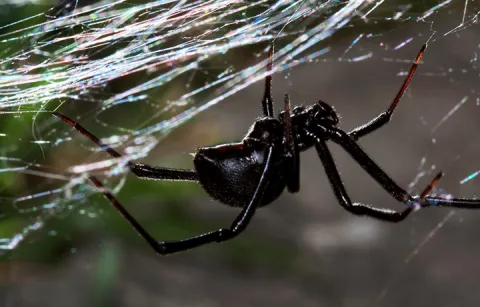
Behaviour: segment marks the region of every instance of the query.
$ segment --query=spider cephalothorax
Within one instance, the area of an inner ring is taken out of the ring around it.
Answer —
[[[336,112],[333,107],[324,102],[320,100],[312,106],[311,105],[309,112],[312,117],[312,121],[317,124],[328,126],[337,126],[339,123],[339,118]]]
[[[128,221],[135,229],[158,253],[163,255],[185,250],[212,242],[221,242],[235,237],[247,227],[257,208],[272,202],[287,188],[292,193],[299,191],[299,166],[300,152],[314,146],[323,165],[332,188],[341,206],[352,214],[368,216],[390,222],[398,222],[404,219],[416,208],[431,206],[445,206],[461,208],[480,208],[480,200],[451,198],[445,199],[428,195],[441,176],[440,172],[420,195],[412,196],[400,187],[361,149],[356,140],[376,130],[390,121],[393,112],[407,87],[427,46],[423,46],[409,72],[399,92],[388,109],[369,122],[347,133],[338,128],[339,118],[332,106],[322,101],[307,107],[299,106],[290,111],[290,101],[286,95],[284,109],[275,119],[271,94],[271,76],[267,76],[264,97],[262,102],[263,116],[255,121],[242,141],[237,143],[229,143],[211,147],[200,147],[194,155],[194,170],[186,170],[172,169],[129,162],[127,165],[136,176],[147,179],[192,181],[199,182],[212,197],[225,204],[242,208],[241,212],[229,227],[202,234],[196,237],[178,241],[156,241],[115,198],[96,177],[90,176],[92,183],[102,191],[106,197]],[[386,209],[372,207],[359,203],[352,203],[347,193],[326,143],[330,140],[338,144],[344,149],[393,197],[406,205],[405,210],[398,212]],[[111,155],[119,159],[122,155],[107,145],[70,118],[55,112],[54,115],[60,118],[99,145]],[[273,48],[271,48],[268,70],[272,70]]]

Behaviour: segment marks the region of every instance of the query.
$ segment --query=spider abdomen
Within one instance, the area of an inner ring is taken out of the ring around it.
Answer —
[[[225,204],[236,207],[244,207],[250,202],[257,187],[266,164],[266,149],[264,145],[258,144],[231,143],[210,147],[203,147],[198,149],[194,159],[194,163],[197,173],[199,182],[207,193],[215,199]],[[286,185],[286,181],[282,169],[282,165],[274,165],[274,172],[277,173],[269,183],[260,205],[263,206],[268,204],[277,198],[283,191]]]

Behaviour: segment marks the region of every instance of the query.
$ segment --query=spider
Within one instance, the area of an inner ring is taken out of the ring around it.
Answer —
[[[226,241],[234,238],[246,229],[258,208],[270,204],[281,195],[285,188],[292,193],[299,192],[299,171],[300,153],[310,148],[315,147],[335,195],[342,207],[352,214],[370,217],[389,222],[401,222],[415,209],[432,206],[444,206],[462,208],[480,208],[480,200],[474,199],[445,198],[428,196],[443,173],[438,174],[420,195],[412,196],[394,182],[361,148],[356,141],[360,138],[380,128],[389,122],[419,63],[426,49],[425,44],[418,54],[402,86],[388,109],[367,123],[358,127],[347,133],[338,127],[339,118],[333,107],[320,100],[309,107],[297,106],[291,110],[289,95],[285,94],[284,109],[275,119],[271,94],[273,55],[273,45],[269,51],[268,73],[266,77],[264,95],[262,100],[263,116],[256,119],[241,142],[221,144],[216,146],[198,148],[193,159],[195,168],[190,170],[166,168],[130,162],[126,163],[131,172],[139,178],[153,180],[170,180],[198,182],[207,193],[216,200],[224,204],[243,209],[228,229],[224,228],[179,241],[156,241],[102,184],[95,176],[89,176],[90,180],[158,254],[164,255],[187,250],[209,243]],[[348,195],[326,143],[330,140],[338,144],[352,156],[354,160],[396,200],[408,206],[401,212],[368,206],[360,203],[352,203]],[[95,143],[115,158],[121,158],[121,154],[103,142],[76,122],[64,115],[57,112],[52,114],[61,119]]]

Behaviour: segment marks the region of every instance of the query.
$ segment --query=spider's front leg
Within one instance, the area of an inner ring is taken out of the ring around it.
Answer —
[[[351,137],[344,132],[336,128],[332,128],[327,131],[329,139],[342,146],[370,176],[376,180],[385,190],[399,201],[408,205],[408,208],[402,212],[396,212],[388,209],[374,208],[360,204],[352,204],[347,194],[337,170],[335,166],[333,158],[324,140],[320,138],[316,138],[315,145],[319,155],[323,163],[332,186],[341,205],[352,213],[368,215],[378,219],[393,222],[398,222],[402,220],[415,209],[434,206],[445,206],[461,208],[480,208],[480,200],[464,199],[446,199],[427,196],[443,175],[443,172],[438,173],[430,183],[419,196],[414,197],[401,188],[370,158]]]
[[[249,204],[243,208],[241,212],[231,225],[230,228],[222,229],[199,235],[199,236],[179,241],[156,241],[136,220],[116,199],[101,183],[97,178],[92,176],[88,179],[97,187],[139,234],[158,254],[165,255],[182,251],[197,247],[208,243],[217,242],[222,242],[234,238],[246,229],[263,197],[265,191],[268,185],[272,171],[272,156],[274,151],[274,147],[269,147],[267,151],[267,160],[260,180]]]
[[[337,128],[332,128],[327,132],[329,139],[343,147],[364,170],[374,179],[391,195],[397,200],[404,203],[414,203],[414,198],[403,189],[380,168],[362,149],[347,133]]]
[[[443,172],[440,172],[432,181],[430,185],[424,190],[420,196],[414,197],[414,205],[419,208],[438,207],[445,207],[465,209],[480,209],[480,199],[464,198],[454,198],[449,196],[445,197],[441,197],[427,196],[432,191],[433,187],[439,180],[443,176]]]
[[[341,179],[332,156],[324,140],[320,138],[316,138],[315,144],[319,157],[323,164],[332,188],[341,206],[350,212],[356,215],[366,215],[381,220],[391,222],[399,222],[403,220],[413,211],[414,207],[408,207],[400,213],[392,210],[372,207],[359,203],[352,203]]]
[[[465,209],[480,209],[480,199],[464,198],[450,198],[434,197],[428,196],[421,203],[422,207],[445,207]]]
[[[395,109],[408,86],[425,51],[427,44],[423,45],[414,62],[410,69],[409,73],[406,78],[402,86],[388,109],[367,123],[363,125],[356,128],[347,134],[354,140],[357,140],[361,137],[366,135],[378,129],[389,122]]]

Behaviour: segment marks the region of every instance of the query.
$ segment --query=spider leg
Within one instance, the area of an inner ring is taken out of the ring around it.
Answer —
[[[424,53],[427,45],[425,43],[422,47],[415,60],[415,61],[411,67],[409,72],[402,86],[388,109],[367,123],[363,125],[356,128],[348,133],[351,138],[357,140],[361,137],[366,135],[378,129],[390,121],[393,113],[409,84]]]
[[[274,118],[273,104],[273,100],[271,95],[272,81],[272,77],[271,73],[273,66],[273,58],[274,48],[273,44],[272,44],[269,51],[269,62],[267,66],[267,71],[270,73],[266,76],[265,83],[265,88],[264,95],[262,101],[262,107],[264,116],[270,117]]]
[[[422,207],[448,207],[452,208],[473,209],[480,209],[480,199],[459,198],[455,198],[437,197],[427,196],[433,188],[433,187],[441,177],[443,174],[441,171],[434,179],[432,182],[423,192],[418,198],[420,200],[419,205]]]
[[[425,207],[448,207],[452,208],[471,209],[480,209],[480,199],[458,198],[451,198],[431,197],[425,197],[422,206]]]
[[[145,164],[133,163],[130,160],[127,165],[132,172],[138,177],[143,179],[152,180],[161,180],[184,181],[192,181],[197,182],[198,180],[197,175],[195,170],[180,169],[176,169],[153,166]]]
[[[480,209],[480,199],[458,198],[447,198],[427,196],[444,173],[437,174],[430,184],[425,189],[420,196],[413,197],[401,188],[362,150],[358,144],[354,141],[343,131],[336,129],[328,131],[330,139],[339,144],[382,186],[385,190],[399,201],[407,204],[411,207],[416,204],[420,205],[420,207],[445,207],[471,209]]]
[[[318,137],[315,142],[315,146],[320,159],[323,164],[332,188],[341,206],[350,212],[356,215],[364,215],[381,220],[389,222],[399,222],[406,218],[413,210],[413,207],[408,207],[400,213],[392,210],[372,207],[359,203],[352,203],[349,197],[339,174],[332,156],[324,140]]]
[[[413,197],[393,181],[360,147],[348,134],[338,129],[333,128],[327,131],[328,135],[330,139],[344,148],[366,172],[373,178],[390,194],[399,201],[405,203],[411,203],[415,201]]]
[[[261,201],[271,175],[271,166],[273,149],[271,146],[268,151],[267,161],[260,180],[258,184],[255,192],[248,206],[244,207],[242,211],[228,229],[221,229],[207,233],[202,234],[198,236],[179,241],[156,241],[136,220],[101,183],[96,177],[90,176],[89,179],[104,195],[133,227],[141,237],[145,239],[150,246],[159,254],[164,255],[182,251],[197,247],[212,242],[222,242],[233,238],[240,234],[248,225]]]
[[[167,168],[152,166],[144,164],[135,164],[128,160],[127,165],[132,172],[139,178],[154,180],[170,180],[193,181],[198,181],[195,170],[188,170]],[[122,158],[121,154],[109,146],[105,144],[98,138],[78,123],[66,116],[57,112],[51,113],[65,122],[95,143],[114,158]]]
[[[284,129],[283,138],[284,152],[284,156],[286,160],[288,174],[287,175],[288,180],[287,185],[288,190],[292,193],[298,192],[300,188],[300,159],[299,150],[297,145],[294,141],[293,134],[293,126],[291,122],[290,101],[289,95],[287,93],[285,96],[285,101],[283,123]]]

